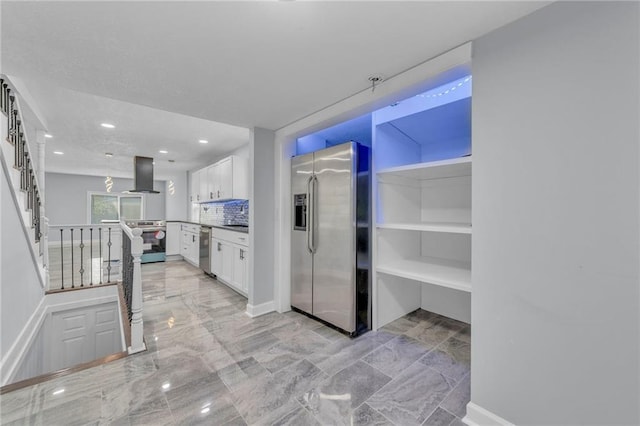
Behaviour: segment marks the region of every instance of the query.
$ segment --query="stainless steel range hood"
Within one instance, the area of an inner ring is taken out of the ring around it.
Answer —
[[[132,193],[151,193],[156,194],[160,192],[153,189],[154,180],[153,177],[153,158],[136,156],[134,158],[134,189],[127,192]]]

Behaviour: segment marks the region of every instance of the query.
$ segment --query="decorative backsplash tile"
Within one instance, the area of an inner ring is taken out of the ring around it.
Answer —
[[[212,225],[248,225],[248,218],[249,200],[231,200],[233,201],[217,202],[213,202],[200,205],[200,223]]]

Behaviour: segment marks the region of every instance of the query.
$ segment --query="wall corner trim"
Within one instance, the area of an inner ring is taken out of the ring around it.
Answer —
[[[467,403],[467,414],[462,420],[462,422],[469,426],[496,426],[494,425],[503,426],[515,426],[514,424],[499,416],[487,410],[472,402]]]
[[[253,318],[275,311],[275,305],[274,300],[257,305],[247,304],[246,315]]]

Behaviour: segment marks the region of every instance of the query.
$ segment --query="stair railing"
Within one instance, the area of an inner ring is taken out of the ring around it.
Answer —
[[[49,291],[66,290],[109,284],[115,284],[121,280],[121,228],[119,223],[111,224],[47,225],[50,233],[48,253],[50,257],[49,278]]]
[[[30,223],[25,224],[34,230],[34,242],[37,246],[42,259],[42,265],[45,271],[45,281],[48,275],[48,257],[46,252],[47,242],[47,232],[46,219],[43,214],[42,198],[39,185],[37,181],[36,170],[31,157],[27,140],[26,131],[15,90],[11,88],[6,77],[0,75],[0,111],[6,116],[8,133],[7,141],[13,148],[13,168],[19,171],[19,185],[19,190],[25,194],[26,204],[25,208],[30,214]]]

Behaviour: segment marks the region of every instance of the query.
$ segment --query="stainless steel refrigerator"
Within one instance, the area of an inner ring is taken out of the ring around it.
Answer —
[[[371,206],[369,201],[370,187],[370,149],[354,142],[348,142],[308,154],[293,157],[291,178],[293,215],[291,268],[292,272],[291,295],[291,304],[293,308],[319,319],[352,335],[358,334],[371,328],[370,263]]]

